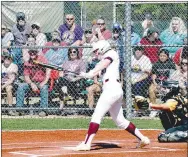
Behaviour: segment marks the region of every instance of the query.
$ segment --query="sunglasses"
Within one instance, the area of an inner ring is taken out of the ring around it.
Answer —
[[[70,54],[73,53],[71,54],[76,54],[78,52],[76,51],[71,51]]]
[[[187,66],[188,64],[188,63],[184,62],[181,62],[181,65]]]
[[[11,60],[12,60],[12,58],[7,56],[5,57],[4,58],[4,59]]]
[[[104,25],[106,23],[97,23],[97,25]]]
[[[21,17],[16,20],[18,21],[25,21],[25,19]]]
[[[2,28],[2,30],[6,30],[6,28]]]
[[[34,29],[36,28],[38,30],[41,28],[37,25],[34,24],[31,26],[33,30]]]
[[[92,31],[90,29],[89,31],[85,31],[85,34],[92,34]]]
[[[72,18],[66,18],[66,20],[70,21],[74,19]]]
[[[30,51],[28,52],[30,56],[38,55],[36,54],[39,52],[36,51]]]

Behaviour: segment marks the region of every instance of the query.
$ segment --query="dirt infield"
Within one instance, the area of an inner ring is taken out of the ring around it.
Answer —
[[[160,131],[158,130],[142,130],[143,134],[148,136],[151,140],[151,145],[146,147],[142,149],[136,149],[137,139],[125,131],[121,130],[100,130],[96,136],[93,142],[91,151],[81,151],[81,152],[69,150],[76,146],[79,142],[83,140],[87,131],[85,130],[60,130],[56,131],[26,131],[6,132],[2,132],[2,157],[187,157],[187,143],[157,143],[157,136]]]

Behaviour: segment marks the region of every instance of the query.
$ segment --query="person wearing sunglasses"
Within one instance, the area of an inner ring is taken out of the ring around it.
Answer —
[[[91,46],[92,43],[98,41],[97,37],[93,34],[92,28],[89,28],[85,30],[84,33],[83,39],[82,41],[82,45],[85,46]],[[91,65],[93,57],[92,52],[92,48],[83,48],[82,54],[82,58],[85,62],[88,68],[89,65],[90,63]]]
[[[33,61],[37,61],[43,63],[48,63],[45,57],[40,55],[38,55],[38,51],[36,49],[32,49],[28,51],[30,57],[29,61],[25,62],[24,65],[24,82],[22,83],[18,83],[18,86],[16,96],[16,101],[17,99],[16,106],[17,108],[16,115],[20,115],[25,114],[21,109],[23,107],[24,103],[24,99],[25,95],[29,90],[34,92],[35,94],[40,95],[41,101],[40,100],[39,116],[47,116],[47,112],[43,109],[48,107],[48,83],[50,76],[51,69],[45,68],[34,63],[36,62]]]
[[[17,22],[13,25],[12,30],[12,32],[14,36],[14,43],[12,43],[16,46],[23,46],[25,45],[27,41],[28,35],[29,34],[31,33],[31,25],[26,22],[26,17],[24,13],[22,12],[18,12],[16,15],[16,20]],[[19,75],[23,76],[23,64],[22,53],[22,49],[20,48],[14,48],[13,51],[14,59],[14,63],[18,65],[18,71]]]
[[[96,25],[94,29],[94,33],[99,40],[107,40],[111,38],[112,38],[112,34],[111,31],[106,28],[106,26],[105,21],[103,17],[99,17],[101,18],[97,19],[97,21]]]
[[[65,71],[61,71],[59,74],[60,77],[57,84],[54,88],[56,88],[58,92],[59,90],[60,100],[60,112],[63,112],[64,102],[65,97],[66,97],[69,95],[76,97],[76,96],[80,91],[80,86],[83,79],[79,77],[75,77],[71,72],[78,73],[78,74],[81,72],[86,72],[86,66],[84,62],[79,56],[79,52],[78,48],[69,48],[68,51],[68,60],[63,63],[62,67],[64,70]]]
[[[11,107],[12,107],[13,103],[13,92],[14,88],[13,84],[15,80],[18,73],[18,69],[17,65],[13,63],[13,57],[10,53],[6,52],[4,52],[2,56],[4,58],[3,61],[1,68],[1,90],[2,94],[5,90],[6,93],[8,106]],[[9,113],[10,114],[14,111],[10,110]]]
[[[62,42],[63,40],[66,44],[67,45],[74,45],[79,46],[81,44],[82,38],[84,32],[81,26],[77,25],[75,22],[75,16],[72,14],[67,14],[65,17],[65,23],[59,26],[59,29]]]

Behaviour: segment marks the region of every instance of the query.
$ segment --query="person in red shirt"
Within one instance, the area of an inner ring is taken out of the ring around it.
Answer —
[[[161,45],[163,44],[161,40],[158,38],[159,34],[159,31],[154,27],[150,27],[152,28],[149,28],[147,32],[147,36],[142,38],[140,42],[141,45],[155,45],[153,46],[146,46],[144,47],[145,55],[149,58],[152,63],[156,63],[154,62],[158,61],[158,54],[157,54],[160,48],[159,46],[154,46],[157,45]]]
[[[176,52],[173,58],[173,62],[175,63],[177,68],[181,68],[180,67],[181,56],[185,53],[185,54],[188,53],[188,47],[186,46],[179,48]],[[187,44],[188,40],[187,42],[187,37],[185,37],[184,40],[184,45],[188,45]]]
[[[112,34],[111,31],[106,28],[105,20],[101,17],[97,20],[97,22],[96,27],[95,25],[93,29],[94,31],[95,36],[96,35],[99,40],[107,40],[111,38],[112,38]]]
[[[47,115],[47,114],[43,109],[48,107],[48,81],[50,77],[50,74],[51,70],[47,68],[45,68],[34,63],[34,60],[39,61],[37,62],[47,63],[47,60],[43,57],[45,56],[39,56],[37,50],[29,50],[28,52],[30,56],[30,60],[29,61],[24,63],[24,78],[25,82],[23,83],[18,83],[18,87],[16,95],[16,101],[17,99],[16,106],[16,107],[21,108],[23,107],[24,103],[24,99],[26,91],[31,90],[36,93],[39,94],[40,94],[41,99],[40,104],[41,112],[39,112],[39,116],[42,115]]]

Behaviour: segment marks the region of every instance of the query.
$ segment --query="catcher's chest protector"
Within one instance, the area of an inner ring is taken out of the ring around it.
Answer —
[[[188,106],[184,100],[185,99],[181,96],[177,96],[172,98],[172,99],[176,100],[178,103],[176,107],[172,112],[170,111],[162,111],[159,115],[159,116],[161,120],[161,122],[165,130],[166,130],[173,127],[178,126],[182,124],[187,123],[188,119]]]

